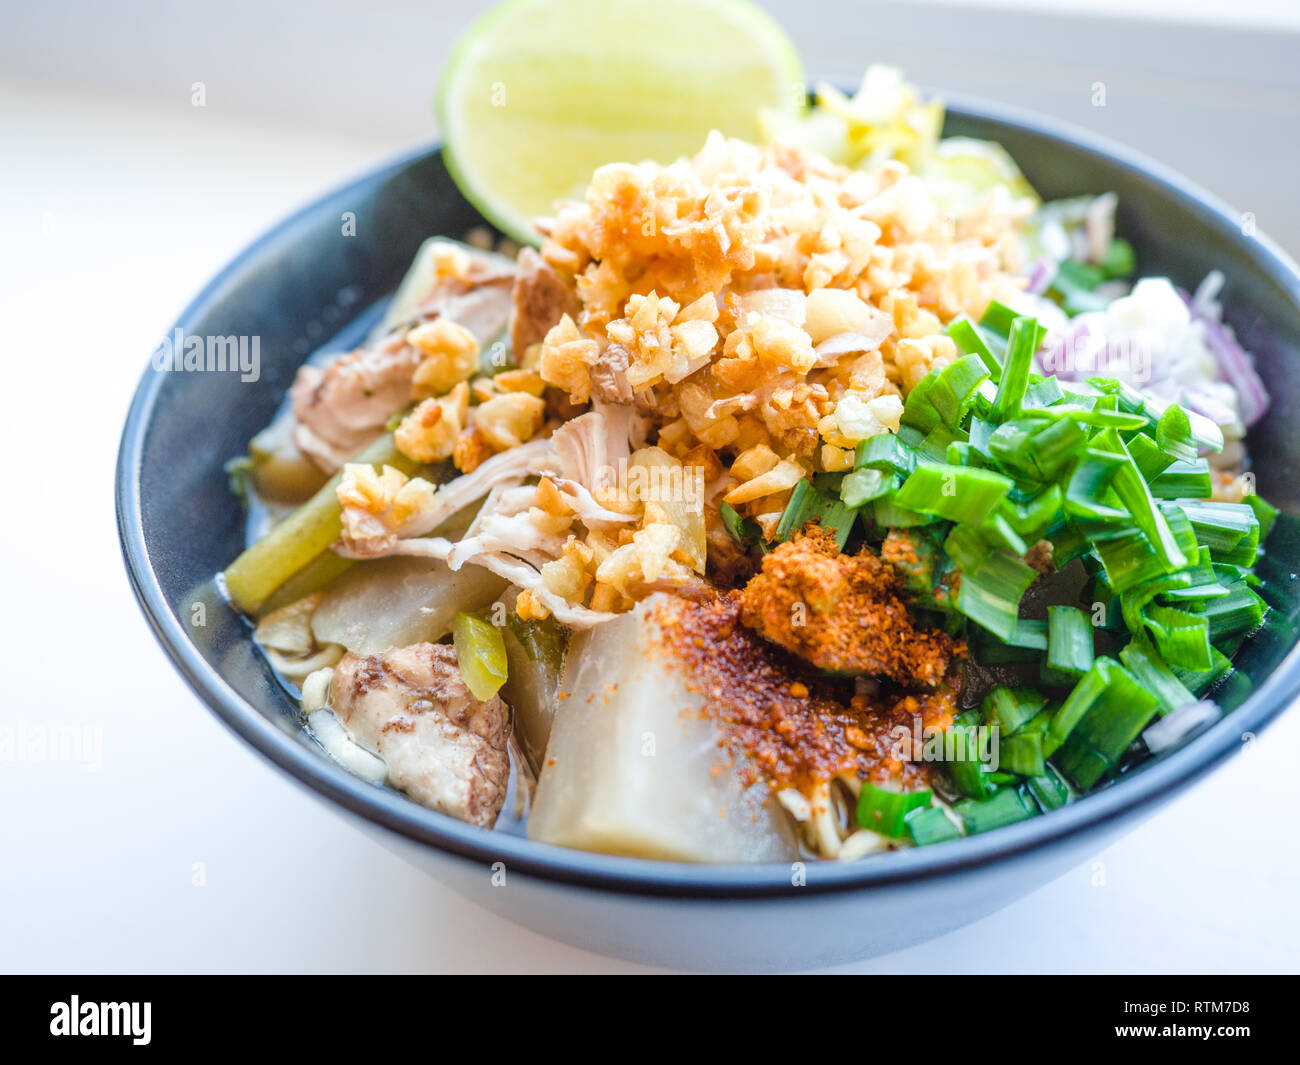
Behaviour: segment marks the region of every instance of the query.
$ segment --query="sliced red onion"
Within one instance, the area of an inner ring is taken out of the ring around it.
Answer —
[[[1180,402],[1189,409],[1202,415],[1220,426],[1228,425],[1236,420],[1237,414],[1214,395],[1202,387],[1192,387],[1185,390]]]
[[[1215,274],[1211,274],[1198,289],[1196,296],[1190,296],[1180,288],[1179,293],[1187,304],[1192,319],[1202,324],[1208,349],[1214,357],[1222,376],[1239,394],[1242,420],[1247,428],[1258,421],[1269,407],[1270,397],[1254,368],[1252,356],[1238,343],[1228,328],[1213,315],[1218,306],[1213,302],[1218,287],[1206,288]]]
[[[1220,708],[1211,700],[1202,700],[1186,704],[1158,720],[1142,733],[1143,740],[1149,751],[1156,753],[1177,746],[1194,734],[1215,721],[1221,716]]]
[[[1105,348],[1104,314],[1100,312],[1086,312],[1071,319],[1065,329],[1051,332],[1039,350],[1040,362],[1044,370],[1067,382],[1079,382],[1099,373],[1094,367],[1098,351]]]
[[[1026,291],[1036,295],[1042,295],[1048,288],[1055,276],[1057,269],[1057,263],[1048,257],[1039,257],[1030,267],[1026,275],[1027,280]]]

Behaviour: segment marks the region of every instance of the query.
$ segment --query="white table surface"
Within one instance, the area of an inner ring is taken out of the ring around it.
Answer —
[[[261,761],[216,723],[171,670],[133,602],[121,565],[113,519],[112,476],[120,422],[149,352],[192,293],[246,242],[306,198],[394,153],[393,140],[326,135],[189,107],[187,82],[171,100],[135,101],[0,83],[0,169],[4,186],[0,275],[8,348],[0,425],[9,462],[1,533],[4,599],[0,636],[10,667],[0,726],[85,727],[102,736],[102,765],[18,762],[0,766],[0,971],[635,971],[639,968],[552,942],[491,916],[400,861]],[[1300,928],[1291,917],[1300,888],[1295,782],[1300,773],[1300,714],[1293,712],[1212,777],[1091,862],[988,919],[920,947],[849,967],[861,971],[1292,971],[1300,966]]]

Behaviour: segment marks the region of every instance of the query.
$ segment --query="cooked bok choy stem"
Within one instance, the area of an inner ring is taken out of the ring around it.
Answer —
[[[224,572],[226,590],[236,607],[255,616],[275,592],[310,565],[321,559],[342,533],[341,510],[336,491],[343,475],[336,474],[293,514],[271,529],[265,537],[245,550]],[[397,450],[391,434],[386,434],[358,455],[356,461],[380,468],[388,464],[411,476],[424,467]],[[326,583],[344,569],[331,563],[325,567],[335,572],[321,574]],[[314,589],[299,589],[304,595]]]

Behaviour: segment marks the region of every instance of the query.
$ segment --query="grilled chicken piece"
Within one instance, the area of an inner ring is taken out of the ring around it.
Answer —
[[[362,657],[348,653],[338,664],[331,680],[331,699],[335,713],[358,743],[380,756],[387,764],[389,782],[423,805],[481,827],[492,827],[506,798],[510,772],[508,750],[510,727],[508,708],[498,695],[479,703],[465,686],[452,648],[443,644],[419,643],[383,654]]]
[[[512,292],[513,312],[510,325],[511,345],[516,360],[521,360],[528,346],[541,342],[547,333],[566,313],[576,320],[580,309],[576,293],[554,269],[533,248],[524,248],[517,258],[517,273]]]

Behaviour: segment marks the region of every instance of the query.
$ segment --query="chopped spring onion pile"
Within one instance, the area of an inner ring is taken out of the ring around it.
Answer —
[[[1274,510],[1256,496],[1245,503],[1210,502],[1210,469],[1202,454],[1223,447],[1222,431],[1208,418],[1105,377],[1066,383],[1034,373],[1034,355],[1045,333],[1037,321],[994,302],[979,322],[959,318],[947,330],[965,355],[924,378],[907,396],[900,430],[861,442],[852,472],[805,481],[795,489],[774,537],[787,540],[812,520],[833,531],[841,550],[855,533],[875,543],[886,540],[914,607],[967,638],[976,664],[1011,663],[1030,669],[1029,686],[998,686],[953,722],[957,755],[947,758],[946,781],[957,799],[950,807],[934,805],[929,792],[898,794],[864,783],[857,817],[861,827],[927,844],[1003,826],[1063,805],[1117,772],[1149,726],[1196,703],[1231,671],[1230,656],[1262,622],[1267,608],[1251,571]],[[1026,593],[1040,574],[1024,559],[1032,544],[1050,542],[1057,573],[1077,560],[1086,581],[1082,595],[1022,618]],[[1079,301],[1104,277],[1057,278],[1065,299]],[[755,543],[758,530],[723,510],[728,530],[742,543]],[[1192,715],[1205,724],[1204,705]]]

